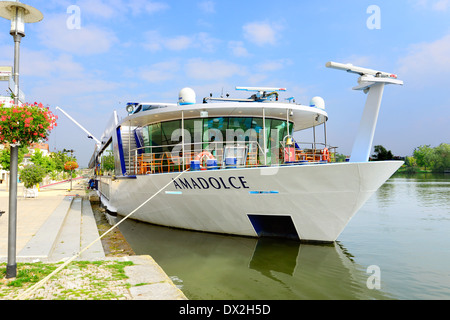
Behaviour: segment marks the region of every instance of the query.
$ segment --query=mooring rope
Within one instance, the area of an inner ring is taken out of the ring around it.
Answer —
[[[171,181],[162,188],[135,209],[107,231],[83,249],[77,254],[68,260],[55,270],[46,277],[31,287],[26,290],[15,298],[15,300],[24,300],[26,299],[41,286],[56,274],[63,269],[82,254],[85,251],[91,247],[95,243],[100,240],[123,222],[149,202],[155,197],[169,186],[173,182]],[[175,179],[177,179],[182,176],[186,172],[190,170],[188,169],[179,174]]]

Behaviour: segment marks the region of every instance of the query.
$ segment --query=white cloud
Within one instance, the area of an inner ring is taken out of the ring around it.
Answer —
[[[188,48],[192,45],[193,39],[190,37],[180,35],[182,36],[178,36],[164,40],[164,46],[170,50],[177,51],[184,50]]]
[[[209,52],[214,52],[216,48],[220,41],[210,36],[208,33],[202,32],[192,35],[182,35],[171,37],[163,37],[158,31],[152,30],[144,33],[145,42],[143,43],[143,47],[149,51],[154,52],[159,51],[163,49],[167,49],[173,51],[180,51],[193,48],[201,49],[202,51]]]
[[[257,65],[257,70],[261,72],[271,72],[278,71],[292,64],[292,61],[288,59],[280,59],[276,60],[269,60]]]
[[[248,57],[252,55],[248,52],[248,50],[244,47],[244,43],[241,41],[229,41],[228,44],[228,46],[234,56],[239,57]]]
[[[80,0],[77,4],[80,8],[81,14],[81,18],[85,14],[97,16],[103,18],[109,19],[118,14],[117,7],[110,3],[106,3],[102,0]]]
[[[215,38],[211,37],[208,33],[204,32],[200,32],[194,36],[194,47],[199,48],[203,51],[208,52],[214,52],[219,44],[221,43],[221,41]]]
[[[244,37],[248,40],[260,46],[269,45],[274,45],[277,43],[279,31],[283,30],[282,25],[265,22],[253,22],[247,24],[243,26]]]
[[[124,2],[126,7],[128,7],[133,15],[138,15],[144,13],[150,14],[154,14],[158,12],[164,11],[170,8],[170,7],[167,3],[163,2],[152,1],[144,0],[130,0]]]
[[[246,74],[246,68],[242,66],[223,60],[207,61],[200,58],[195,59],[190,59],[186,64],[185,68],[187,76],[196,79],[209,80],[213,80],[229,78],[236,75],[240,75],[241,76]]]
[[[203,1],[199,3],[198,4],[198,8],[199,6],[200,10],[207,14],[212,14],[216,12],[215,7],[215,3],[214,1],[206,0],[208,1]]]
[[[113,18],[118,19],[124,15],[128,15],[130,14],[134,16],[143,15],[150,15],[167,10],[171,7],[165,2],[142,0],[87,0],[69,1],[63,2],[58,0],[58,2],[53,4],[53,7],[57,5],[63,7],[67,7],[71,5],[75,5],[79,7],[81,11],[81,17],[84,21],[85,16],[106,19],[111,19]]]
[[[399,60],[399,69],[398,73],[401,78],[409,78],[409,81],[414,83],[424,85],[441,81],[448,81],[448,74],[450,74],[450,34],[449,34],[433,42],[426,42],[412,45],[408,50],[407,55]]]
[[[112,31],[92,25],[82,24],[80,29],[69,29],[66,23],[67,19],[67,15],[59,15],[45,18],[38,26],[39,30],[38,35],[41,41],[48,47],[52,49],[57,49],[74,54],[81,55],[99,54],[107,52],[118,40],[114,33]]]
[[[440,11],[448,11],[446,10],[450,8],[450,0],[440,0],[433,4],[433,10]]]
[[[45,51],[34,51],[27,49],[22,50],[21,67],[21,74],[25,76],[33,76],[43,78],[65,77],[66,78],[79,78],[85,76],[85,71],[82,65],[74,61],[72,56],[64,53],[58,56]]]
[[[163,47],[163,40],[161,36],[158,31],[151,30],[144,33],[144,37],[143,38],[145,39],[143,45],[144,48],[152,52],[160,51]]]
[[[370,68],[374,67],[373,57],[365,56],[354,54],[349,56],[338,61],[345,64],[351,64],[355,66],[361,67]]]
[[[141,69],[140,73],[140,77],[144,80],[151,83],[158,83],[167,81],[175,78],[180,68],[178,61],[174,60],[170,60],[172,61],[167,61],[154,64],[149,67]]]
[[[450,10],[450,0],[416,0],[416,7],[420,8],[421,9],[425,8],[426,9],[431,9],[431,10],[443,12],[448,10],[449,8]]]

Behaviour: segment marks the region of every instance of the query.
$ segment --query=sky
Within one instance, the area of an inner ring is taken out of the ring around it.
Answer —
[[[235,86],[271,86],[288,88],[281,98],[295,97],[297,103],[308,105],[313,96],[324,98],[329,118],[327,125],[327,143],[338,147],[338,153],[350,155],[366,99],[364,92],[352,90],[359,76],[324,67],[327,61],[334,61],[394,73],[404,82],[404,86],[388,85],[385,89],[373,145],[380,145],[400,156],[412,155],[415,148],[422,145],[436,146],[450,140],[450,0],[407,0],[385,1],[345,0],[341,1],[261,0],[128,0],[28,0],[22,2],[39,9],[45,17],[41,22],[26,25],[20,53],[20,89],[24,92],[27,102],[41,102],[59,116],[58,125],[49,138],[50,151],[73,149],[81,167],[87,166],[96,143],[55,107],[59,106],[98,139],[115,109],[123,119],[127,102],[177,102],[179,90],[191,86],[196,92],[198,101],[212,93],[216,96],[228,91],[232,97],[242,97],[242,93],[235,92]],[[13,38],[9,35],[10,21],[0,18],[0,66],[12,66],[14,53]],[[8,95],[8,82],[0,82],[0,95]]]

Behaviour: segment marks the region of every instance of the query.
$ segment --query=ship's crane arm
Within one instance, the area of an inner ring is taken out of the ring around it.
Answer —
[[[57,105],[56,109],[59,110],[65,115],[73,122],[79,127],[86,133],[88,134],[88,138],[95,140],[98,145],[101,146],[101,142],[81,125],[68,114],[62,109],[58,106]]]

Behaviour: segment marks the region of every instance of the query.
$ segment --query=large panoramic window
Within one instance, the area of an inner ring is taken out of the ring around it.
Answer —
[[[184,120],[185,138],[185,144],[192,144],[192,149],[195,150],[207,148],[211,143],[254,142],[258,142],[262,149],[263,139],[263,119],[254,117],[217,117],[215,118],[210,118],[188,119]],[[144,142],[145,152],[157,153],[170,152],[175,145],[181,142],[181,133],[182,124],[180,120],[166,122],[153,124],[143,127],[142,133]],[[288,134],[286,121],[278,119],[265,119],[266,132],[265,136],[267,149],[276,148],[280,147],[280,143]],[[289,129],[291,135],[293,126],[290,122]],[[201,144],[201,147],[193,144]]]
[[[112,141],[110,141],[99,156],[99,158],[101,174],[106,175],[112,175],[114,174],[115,166]]]

